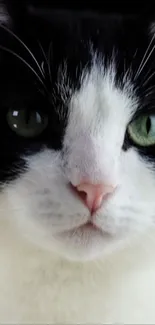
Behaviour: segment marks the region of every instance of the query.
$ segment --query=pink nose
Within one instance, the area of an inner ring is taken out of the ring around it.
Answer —
[[[78,193],[89,210],[90,210],[91,214],[95,212],[101,207],[103,200],[104,199],[111,193],[114,191],[114,187],[112,186],[108,186],[101,184],[93,185],[95,184],[87,183],[81,183],[75,188],[77,193]]]

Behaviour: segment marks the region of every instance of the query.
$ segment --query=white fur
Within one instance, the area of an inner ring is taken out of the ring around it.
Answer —
[[[122,90],[115,86],[115,67],[113,63],[105,72],[100,62],[95,61],[90,72],[85,74],[82,78],[81,89],[72,95],[69,110],[69,119],[65,135],[63,153],[45,149],[40,153],[25,158],[28,164],[28,169],[15,181],[5,186],[1,194],[0,233],[0,323],[61,323],[65,324],[88,323],[146,323],[153,324],[155,320],[155,310],[154,306],[155,296],[155,262],[154,258],[155,238],[154,226],[155,204],[155,179],[153,167],[150,163],[140,157],[137,151],[132,148],[124,152],[122,147],[127,126],[138,104],[131,83],[127,80]],[[84,231],[76,228],[88,221],[90,217],[87,209],[79,199],[70,191],[69,181],[76,185],[84,178],[94,183],[101,183],[116,186],[116,190],[103,204],[100,210],[93,216],[94,222],[103,232],[90,230]]]

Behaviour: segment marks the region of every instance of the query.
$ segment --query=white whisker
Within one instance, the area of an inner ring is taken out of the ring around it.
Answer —
[[[31,51],[21,39],[9,29],[5,26],[4,25],[0,25],[0,27],[7,31],[9,33],[15,38],[19,41],[19,44],[20,42],[23,46],[31,56],[36,64],[40,72],[44,79],[45,77],[45,76],[38,62],[35,57]]]
[[[47,91],[46,87],[44,83],[40,77],[36,72],[27,61],[26,61],[19,55],[13,51],[1,45],[0,44],[0,49],[1,49],[13,55],[23,62],[35,75],[38,79],[45,89]]]
[[[50,67],[49,60],[48,60],[44,50],[40,42],[38,40],[39,45],[44,57],[47,64],[49,74],[50,80],[51,83],[51,71]]]
[[[140,75],[149,59],[155,48],[155,44],[153,47],[151,51],[150,52],[149,54],[149,50],[154,40],[154,34],[145,52],[139,67],[136,73],[135,78],[135,79]],[[147,55],[148,53],[148,57]]]
[[[155,74],[155,70],[146,80],[143,84],[143,86],[144,88],[153,77]]]
[[[50,82],[52,82],[51,71],[50,60],[51,50],[51,46],[52,42],[49,47],[48,57],[48,61],[49,71]]]

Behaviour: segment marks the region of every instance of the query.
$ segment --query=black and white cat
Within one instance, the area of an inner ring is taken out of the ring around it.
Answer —
[[[148,15],[116,12],[109,0],[102,12],[83,10],[59,9],[47,1],[19,1],[7,0],[1,4],[0,49],[0,181],[1,185],[0,200],[0,323],[39,324],[51,323],[60,324],[146,323],[155,324],[155,130],[155,47],[153,18]],[[112,13],[107,11],[108,3]]]

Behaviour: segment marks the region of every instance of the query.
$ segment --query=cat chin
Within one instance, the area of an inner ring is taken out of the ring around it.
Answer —
[[[88,227],[84,225],[76,229],[72,230],[65,231],[55,236],[52,246],[52,250],[53,250],[64,258],[73,261],[90,261],[99,259],[103,258],[112,252],[118,247],[123,246],[124,239],[120,237],[114,236],[105,232],[100,229],[96,229],[92,227]]]
[[[128,229],[128,231],[124,231],[120,232],[120,231],[113,233],[109,231],[109,232],[105,230],[101,227],[95,226],[89,223],[87,223],[82,225],[76,228],[70,230],[66,230],[56,235],[52,239],[52,245],[50,245],[50,250],[52,247],[52,251],[57,254],[68,260],[75,262],[84,262],[96,260],[103,259],[115,252],[123,249],[129,245],[137,239],[141,233],[145,232],[144,228],[140,233],[135,229]]]
[[[79,227],[67,230],[63,230],[60,232],[49,235],[49,233],[45,232],[40,232],[38,227],[35,233],[32,228],[28,230],[21,234],[24,241],[46,252],[48,252],[54,256],[60,256],[65,259],[75,262],[80,262],[91,261],[102,258],[110,253],[116,249],[121,238],[120,236],[112,235],[96,227],[96,228],[88,225],[84,225]]]

